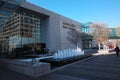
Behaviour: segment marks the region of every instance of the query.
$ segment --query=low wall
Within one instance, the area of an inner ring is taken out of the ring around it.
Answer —
[[[22,74],[36,78],[44,75],[50,72],[50,64],[49,63],[45,63],[41,62],[37,64],[32,64],[31,62],[27,62],[14,60],[4,59],[0,59],[0,68],[8,69],[13,71],[18,72]]]

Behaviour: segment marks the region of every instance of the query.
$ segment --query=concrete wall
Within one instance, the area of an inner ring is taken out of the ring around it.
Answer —
[[[50,64],[48,63],[39,63],[35,65],[31,65],[33,64],[30,62],[19,61],[15,60],[14,62],[14,60],[4,59],[0,59],[0,68],[4,69],[8,69],[22,74],[36,78],[37,78],[44,75],[49,73],[50,71]]]
[[[64,28],[63,26],[65,25],[62,23],[67,23],[71,25],[74,25],[76,29],[82,30],[81,29],[80,25],[81,27],[81,23],[78,22],[71,19],[67,18],[63,16],[60,16],[60,30],[61,44],[61,49],[72,48],[76,48],[76,46],[72,44],[68,41],[67,36],[69,35],[68,32],[70,29],[68,28]],[[82,43],[80,43],[79,46],[79,48],[82,48]],[[82,36],[81,39],[82,40]],[[82,42],[83,41],[81,41],[81,42]]]

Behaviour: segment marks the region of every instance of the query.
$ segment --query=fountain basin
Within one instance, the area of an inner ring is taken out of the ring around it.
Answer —
[[[41,59],[40,62],[45,62],[50,63],[51,66],[56,67],[57,67],[68,64],[76,61],[84,59],[92,56],[93,55],[79,55],[81,56],[76,56],[65,58],[58,59],[52,58],[45,59]]]

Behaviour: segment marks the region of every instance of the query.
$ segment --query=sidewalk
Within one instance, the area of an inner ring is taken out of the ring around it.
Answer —
[[[1,69],[0,70],[0,80],[33,80],[33,78],[20,74],[9,70]]]
[[[55,76],[58,75],[62,75],[72,77],[70,80],[120,80],[120,55],[119,57],[115,57],[117,56],[113,53],[114,54],[101,54],[96,57],[92,59],[81,63],[82,62],[78,63],[77,63],[68,67],[61,69],[49,74],[49,75],[44,76],[39,78],[39,80],[61,80],[59,79],[63,80],[61,79],[65,80],[61,77],[63,76]],[[66,79],[67,80],[70,78]]]
[[[64,68],[62,68],[51,73],[41,77],[40,76],[38,80],[120,80],[120,56],[118,57],[117,58],[115,54],[99,54],[101,55],[97,55],[97,57],[93,58],[83,62],[79,62]],[[21,74],[6,70],[1,70],[0,68],[0,80],[35,80],[27,76],[23,75],[21,75]]]

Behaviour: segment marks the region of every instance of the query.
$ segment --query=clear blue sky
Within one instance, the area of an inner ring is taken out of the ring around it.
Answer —
[[[101,22],[105,23],[109,25],[109,27],[115,27],[120,26],[120,0],[27,0],[27,1],[39,6],[45,8],[54,12],[62,15],[77,21],[82,23],[87,22]]]

